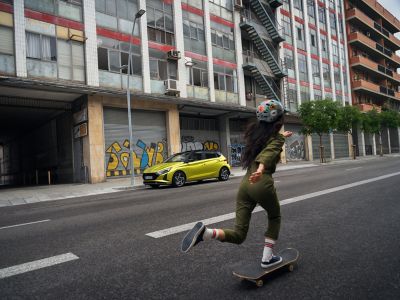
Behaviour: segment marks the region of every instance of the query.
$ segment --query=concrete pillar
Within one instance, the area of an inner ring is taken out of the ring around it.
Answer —
[[[354,157],[354,153],[353,153],[354,151],[352,134],[348,133],[348,145],[349,153],[349,157],[352,158]]]
[[[204,5],[204,16],[205,36],[206,48],[207,56],[207,60],[208,80],[209,92],[210,102],[214,102],[216,101],[215,96],[214,77],[213,70],[213,57],[212,52],[211,31],[210,10],[209,5],[209,1],[203,1]]]
[[[220,131],[220,142],[221,140],[220,149],[221,153],[229,160],[229,163],[231,163],[231,155],[229,146],[231,145],[230,138],[230,134],[229,117],[225,116],[222,116],[218,118],[218,119]]]
[[[307,137],[306,135],[306,145],[307,157],[309,161],[313,161],[314,160],[313,156],[312,141],[312,136],[308,135]]]
[[[332,39],[330,23],[331,22],[330,15],[329,6],[328,2],[326,2],[325,9],[326,24],[327,34],[328,32],[327,39],[328,47],[329,51],[328,56],[329,60],[330,78],[332,94],[332,100],[336,102],[336,87],[334,79],[334,75],[333,56],[333,52]],[[337,45],[339,46],[340,41]]]
[[[295,20],[294,9],[293,0],[289,0],[291,9],[290,13],[290,17],[292,21],[291,24],[292,33],[293,39],[293,53],[295,69],[296,83],[297,88],[296,90],[298,107],[300,107],[302,101],[301,98],[301,94],[299,74],[298,65],[299,65],[298,61],[297,46],[297,40],[296,36],[297,32],[295,25]]]
[[[318,45],[318,52],[319,62],[321,89],[322,99],[325,99],[326,95],[325,96],[324,81],[322,63],[322,46],[320,29],[319,22],[319,18],[318,1],[314,1],[315,5],[315,16],[316,24],[315,24],[317,29],[316,30],[317,39]]]
[[[372,140],[373,146],[372,144],[373,148],[373,155],[377,155],[376,141],[375,134],[373,134],[372,136]]]
[[[334,137],[333,133],[331,133],[329,134],[330,140],[331,156],[331,160],[334,160],[335,158],[335,150]]]
[[[183,23],[182,8],[181,4],[181,0],[173,0],[174,19],[175,39],[176,46],[176,50],[180,52],[182,58],[177,61],[178,83],[178,89],[180,92],[180,97],[187,98],[187,81],[185,59],[184,60],[185,54],[184,44]]]
[[[390,130],[391,129],[387,128],[388,141],[388,145],[389,153],[390,155],[392,153],[391,148],[390,134]]]
[[[234,29],[234,33],[235,47],[236,51],[235,51],[237,67],[237,80],[238,88],[239,104],[242,106],[246,106],[245,89],[245,82],[244,77],[243,64],[242,45],[241,30],[239,26],[240,22],[240,12],[236,10],[234,10],[234,16],[233,14],[235,28]]]
[[[103,108],[102,97],[98,96],[88,96],[88,135],[83,138],[83,149],[84,163],[88,170],[89,182],[94,183],[105,182],[105,161],[104,130],[103,126],[104,122],[103,117]]]
[[[311,53],[311,49],[310,32],[308,24],[309,24],[308,13],[308,5],[307,1],[303,1],[303,7],[304,17],[304,34],[306,50],[305,50],[307,53],[306,57],[308,76],[310,99],[308,100],[314,100],[313,76],[312,68]],[[294,35],[295,37],[295,33],[293,33]]]
[[[361,148],[358,149],[361,149],[361,153],[359,153],[363,156],[366,156],[365,141],[365,136],[364,131],[361,131]]]
[[[85,65],[86,75],[86,79],[87,85],[94,86],[99,86],[98,56],[97,47],[96,17],[95,4],[95,0],[85,0],[83,2],[83,6],[84,28],[85,36],[87,39],[85,43],[85,59],[86,63]]]
[[[180,131],[179,112],[177,107],[174,109],[169,109],[166,114],[166,119],[167,125],[166,123],[167,130],[168,152],[168,156],[177,153],[181,151],[181,140]]]
[[[150,76],[149,57],[148,40],[147,25],[147,18],[146,13],[139,19],[138,23],[140,24],[141,51],[142,61],[142,70],[143,88],[143,92],[146,93],[151,93],[151,83]],[[138,2],[139,6],[139,10],[142,9],[146,10],[146,0],[139,0]]]
[[[14,26],[15,53],[15,61],[16,77],[27,77],[26,52],[25,24],[24,5],[24,0],[14,0],[13,10]]]

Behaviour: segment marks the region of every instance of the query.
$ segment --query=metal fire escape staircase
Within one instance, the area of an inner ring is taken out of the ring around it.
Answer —
[[[263,69],[268,69],[261,60],[258,60],[256,64],[254,61],[254,57],[250,54],[251,55],[247,55],[243,67],[243,69],[250,72],[252,76],[256,81],[267,97],[271,99],[276,99],[281,101],[280,91],[278,87],[272,78],[270,78],[261,71]]]
[[[261,22],[265,27],[272,40],[277,43],[281,42],[285,40],[280,33],[278,27],[276,20],[274,20],[274,14],[270,8],[271,7],[265,6],[263,5],[260,0],[251,0],[249,1],[251,9],[254,11]]]
[[[269,5],[272,7],[276,8],[282,5],[283,5],[282,0],[268,0]]]
[[[250,21],[246,20],[240,24],[240,27],[247,32],[249,36],[255,44],[263,59],[267,62],[271,69],[274,75],[281,78],[287,76],[287,73],[282,66],[279,61],[278,53],[270,43],[262,38]]]

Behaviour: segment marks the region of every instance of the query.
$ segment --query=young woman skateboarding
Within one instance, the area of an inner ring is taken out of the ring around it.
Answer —
[[[198,222],[185,236],[182,242],[181,249],[183,252],[187,252],[194,246],[200,242],[214,239],[219,241],[240,244],[246,239],[252,212],[257,204],[267,211],[268,217],[268,226],[264,235],[265,239],[263,254],[261,262],[261,266],[266,268],[282,261],[281,257],[273,255],[273,248],[278,238],[281,223],[280,206],[277,196],[272,176],[280,159],[280,154],[286,137],[292,136],[292,132],[286,131],[281,134],[279,132],[283,124],[284,109],[281,103],[276,100],[268,100],[263,102],[258,106],[256,114],[258,120],[247,128],[245,135],[246,148],[242,159],[243,167],[247,172],[240,185],[236,200],[236,216],[234,229],[214,229],[206,227],[202,222]]]

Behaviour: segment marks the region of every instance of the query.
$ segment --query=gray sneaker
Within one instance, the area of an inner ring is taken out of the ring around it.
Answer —
[[[185,253],[189,251],[189,250],[200,242],[203,241],[203,234],[205,230],[205,225],[201,222],[197,222],[194,226],[185,236],[182,241],[181,247],[181,251]]]

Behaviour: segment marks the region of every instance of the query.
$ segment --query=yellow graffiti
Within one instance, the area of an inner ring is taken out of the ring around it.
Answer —
[[[208,141],[203,144],[204,151],[205,150],[214,151],[218,150],[219,146],[216,142]]]
[[[118,166],[119,162],[117,155],[114,153],[110,153],[110,156],[107,167],[107,171],[115,170]],[[107,150],[106,152],[108,152]]]
[[[122,154],[121,152],[120,158],[121,162],[125,169],[128,169],[129,157],[129,152],[123,152]]]

